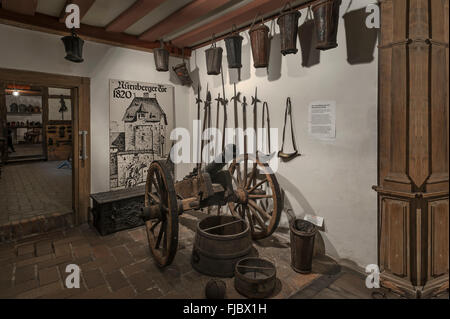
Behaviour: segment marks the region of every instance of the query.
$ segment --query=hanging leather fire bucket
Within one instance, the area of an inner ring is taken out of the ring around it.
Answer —
[[[323,0],[312,6],[312,9],[314,13],[314,18],[316,29],[317,44],[316,48],[320,50],[327,50],[338,47],[337,40],[337,36],[339,20],[339,8],[341,4],[342,0]]]
[[[184,48],[182,49],[183,63],[179,64],[172,68],[183,86],[190,86],[193,82],[189,74],[189,72],[186,64],[184,60]]]
[[[314,20],[312,16],[312,11],[310,6],[308,9],[306,18],[304,22],[298,29],[298,33],[299,37],[302,56],[302,67],[310,67],[319,63],[320,63],[320,50],[316,49],[316,41]]]
[[[261,24],[254,26],[257,16],[253,22],[249,32],[251,43],[253,59],[255,68],[264,68],[268,67],[270,47],[269,34],[269,29],[264,23],[263,18]]]
[[[191,79],[185,62],[182,63],[177,65],[173,68],[173,69],[180,81],[182,85],[186,86],[190,86],[192,83],[192,79]]]
[[[65,59],[71,61],[71,62],[80,63],[84,61],[83,57],[82,59],[82,54],[83,50],[84,40],[83,40],[77,36],[74,29],[72,29],[72,35],[70,36],[66,36],[61,39],[63,42],[65,47],[66,55]]]
[[[213,36],[213,41],[211,47],[205,51],[206,56],[207,72],[208,75],[217,75],[221,73],[222,59],[223,50],[221,47],[217,47]]]
[[[237,68],[238,69],[242,67],[242,57],[241,59],[242,53],[242,45],[243,37],[238,34],[235,29],[235,25],[233,25],[232,33],[227,37],[224,40],[226,45],[228,66],[229,68],[233,69]]]
[[[293,10],[290,2],[287,2],[281,11],[277,23],[280,29],[281,51],[284,56],[290,54],[295,54],[298,52],[297,45],[298,23],[301,14],[299,11]],[[284,11],[289,4],[290,10]]]
[[[169,61],[169,54],[168,50],[165,49],[164,46],[163,42],[161,40],[161,47],[153,50],[155,62],[156,70],[159,72],[167,72],[169,69],[169,65],[168,67]]]

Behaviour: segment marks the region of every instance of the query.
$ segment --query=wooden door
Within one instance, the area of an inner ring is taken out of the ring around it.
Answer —
[[[36,72],[0,68],[0,89],[3,83],[12,82],[20,82],[35,86],[63,88],[71,88],[73,97],[73,116],[72,120],[73,124],[73,197],[74,219],[76,224],[87,222],[88,218],[90,187],[90,79],[88,78]],[[0,117],[3,109],[4,99],[4,91],[0,98]]]

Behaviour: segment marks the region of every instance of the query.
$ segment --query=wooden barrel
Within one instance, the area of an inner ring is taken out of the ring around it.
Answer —
[[[269,57],[270,44],[269,39],[269,29],[265,24],[261,24],[251,28],[249,32],[251,42],[252,54],[255,68],[264,68],[268,67]]]
[[[191,264],[195,270],[206,275],[218,277],[233,277],[236,263],[241,259],[249,255],[252,248],[250,230],[247,224],[244,220],[231,216],[209,216],[198,223],[196,235],[191,258]]]
[[[276,268],[274,264],[268,260],[260,258],[253,258],[251,257],[240,260],[236,265],[235,276],[235,287],[238,292],[248,298],[256,299],[267,298],[273,293],[276,285]]]
[[[314,19],[316,28],[317,44],[316,48],[320,50],[327,50],[338,47],[337,40],[337,36],[339,21],[339,9],[341,4],[341,0],[322,0],[312,6],[312,8],[314,15]]]

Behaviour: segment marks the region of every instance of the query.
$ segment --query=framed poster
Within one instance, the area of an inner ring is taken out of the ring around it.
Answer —
[[[117,80],[110,80],[110,189],[113,190],[145,185],[148,166],[155,160],[166,159],[170,151],[169,135],[174,126],[174,87],[169,85]]]

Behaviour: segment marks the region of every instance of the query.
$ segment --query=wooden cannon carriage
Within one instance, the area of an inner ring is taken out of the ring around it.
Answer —
[[[145,194],[145,206],[143,212],[150,248],[158,265],[162,267],[169,265],[175,256],[178,245],[178,217],[185,212],[211,207],[218,206],[218,215],[222,211],[221,207],[225,206],[225,210],[235,216],[246,220],[250,227],[253,240],[262,239],[271,235],[278,226],[282,210],[281,191],[275,176],[267,164],[248,154],[235,158],[236,150],[235,145],[228,145],[224,153],[202,169],[200,165],[182,180],[175,183],[168,161],[153,161],[148,170]],[[224,169],[228,164],[225,160],[226,156],[231,151],[233,155],[228,170]]]

